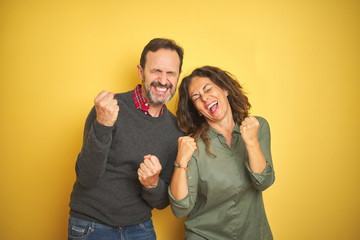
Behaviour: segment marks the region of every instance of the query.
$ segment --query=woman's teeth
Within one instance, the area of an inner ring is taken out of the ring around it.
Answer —
[[[219,102],[216,101],[212,103],[208,106],[208,110],[210,111],[213,111],[215,109],[213,107]]]

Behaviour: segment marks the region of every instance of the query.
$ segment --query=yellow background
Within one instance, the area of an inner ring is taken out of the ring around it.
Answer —
[[[149,40],[155,37],[168,37],[174,39],[186,49],[182,77],[194,68],[207,64],[220,67],[233,73],[244,86],[253,105],[252,114],[264,116],[270,123],[272,134],[272,150],[276,176],[275,184],[263,193],[269,221],[276,240],[324,239],[329,240],[360,239],[360,159],[359,154],[360,118],[359,107],[360,73],[360,1],[340,0],[250,1],[246,0],[220,1],[189,0],[177,1],[156,0],[142,1],[103,0],[73,1],[0,0],[0,235],[0,239],[9,240],[35,239],[46,240],[66,239],[69,197],[75,177],[74,165],[82,144],[82,133],[85,120],[97,93],[104,89],[121,92],[133,89],[139,81],[136,69],[143,48]],[[166,211],[153,211],[158,240],[184,239],[183,220],[175,219],[168,207]],[[178,95],[167,105],[174,112]]]

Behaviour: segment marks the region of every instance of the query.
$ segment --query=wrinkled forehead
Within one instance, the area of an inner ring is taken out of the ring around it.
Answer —
[[[194,77],[190,79],[188,88],[189,94],[190,94],[196,91],[200,91],[204,89],[207,86],[211,86],[215,85],[213,81],[210,78],[206,77],[194,76],[196,77]]]
[[[159,69],[165,71],[174,71],[179,72],[180,60],[178,53],[174,50],[166,49],[160,49],[154,52],[150,51],[146,54],[146,59],[145,68],[152,69]]]

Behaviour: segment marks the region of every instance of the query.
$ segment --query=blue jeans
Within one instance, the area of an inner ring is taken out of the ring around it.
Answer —
[[[156,235],[154,229],[153,224],[151,219],[137,225],[129,226],[116,227],[112,227],[98,223],[72,217],[69,218],[68,233],[68,240],[131,240],[156,240]]]

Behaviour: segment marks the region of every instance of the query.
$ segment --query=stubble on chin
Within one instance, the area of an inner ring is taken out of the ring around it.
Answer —
[[[153,104],[156,105],[161,105],[165,104],[170,101],[174,94],[172,91],[173,87],[172,85],[168,86],[167,85],[165,86],[169,88],[169,92],[168,95],[163,101],[157,100],[156,94],[153,94],[151,91],[153,85],[158,86],[164,86],[157,83],[154,83],[154,82],[150,84],[149,89],[145,83],[145,81],[143,81],[143,85],[144,91],[148,100]]]
[[[167,103],[168,102],[169,102],[173,95],[171,92],[171,88],[170,91],[168,94],[168,95],[165,100],[161,101],[156,98],[155,94],[152,94],[152,92],[146,89],[145,88],[145,92],[150,102],[156,105],[162,105]]]

